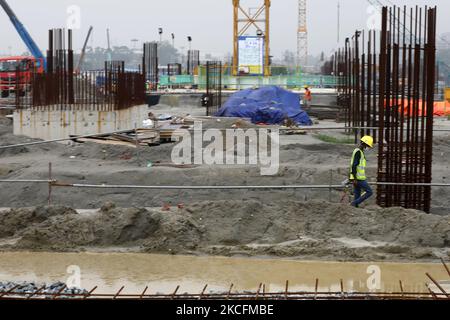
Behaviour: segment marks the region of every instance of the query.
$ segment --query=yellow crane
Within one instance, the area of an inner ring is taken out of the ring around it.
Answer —
[[[271,76],[270,65],[270,12],[271,0],[264,0],[264,3],[257,9],[255,13],[251,14],[242,8],[240,0],[232,0],[234,10],[233,19],[233,63],[232,74],[236,77],[239,73],[239,41],[240,37],[244,36],[248,29],[252,26],[256,28],[258,36],[264,39],[264,68],[263,72],[264,76]]]

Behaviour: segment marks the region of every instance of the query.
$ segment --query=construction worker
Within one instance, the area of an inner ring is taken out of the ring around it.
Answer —
[[[364,152],[365,149],[368,148],[372,149],[374,145],[374,139],[370,136],[364,136],[361,140],[360,144],[353,152],[350,167],[350,180],[353,184],[354,190],[354,201],[352,202],[352,206],[357,207],[363,202],[372,196],[373,192],[367,181],[366,172],[365,173],[366,165],[366,158]]]
[[[305,91],[303,101],[305,111],[310,109],[310,105],[312,100],[312,94],[309,88],[309,86],[306,86],[304,87]]]

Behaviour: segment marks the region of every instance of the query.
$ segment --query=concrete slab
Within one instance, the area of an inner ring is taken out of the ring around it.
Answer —
[[[79,110],[70,109],[61,111],[51,111],[50,109],[46,111],[28,109],[15,111],[13,117],[14,134],[27,136],[33,138],[48,140],[66,138],[72,135],[86,135],[132,129],[142,126],[142,121],[148,118],[148,109],[147,105],[139,105],[127,109],[114,111],[101,111]]]

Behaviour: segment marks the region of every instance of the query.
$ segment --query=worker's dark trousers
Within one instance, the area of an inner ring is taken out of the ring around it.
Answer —
[[[366,180],[359,180],[358,179],[357,184],[354,188],[354,193],[355,199],[352,203],[352,206],[358,207],[361,203],[365,201],[373,195],[373,192],[371,188]],[[361,196],[363,190],[366,192]]]

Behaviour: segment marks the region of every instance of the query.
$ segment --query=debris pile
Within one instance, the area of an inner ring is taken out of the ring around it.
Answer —
[[[59,282],[51,284],[42,284],[40,285],[33,282],[22,282],[18,283],[12,282],[0,282],[0,295],[7,293],[9,298],[13,297],[18,298],[28,298],[32,296],[35,300],[37,298],[48,299],[52,298],[56,295],[61,298],[67,299],[72,298],[78,298],[72,295],[88,295],[88,291],[74,287],[68,288],[65,283]]]
[[[84,138],[78,138],[74,137],[74,141],[83,143],[88,142],[95,142],[101,144],[114,145],[118,145],[131,147],[142,146],[149,146],[159,144],[160,140],[160,135],[158,130],[154,129],[138,129],[136,130],[132,130],[106,135]]]

